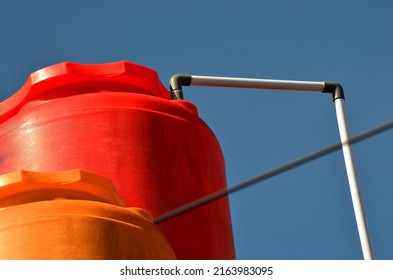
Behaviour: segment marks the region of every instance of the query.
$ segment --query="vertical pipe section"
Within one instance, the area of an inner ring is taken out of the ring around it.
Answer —
[[[373,253],[371,245],[371,241],[364,212],[358,177],[355,164],[353,152],[349,142],[349,132],[346,113],[345,103],[343,98],[338,98],[333,102],[335,103],[336,113],[339,130],[344,158],[346,169],[354,210],[357,225],[364,259],[366,260],[370,260],[374,259]]]

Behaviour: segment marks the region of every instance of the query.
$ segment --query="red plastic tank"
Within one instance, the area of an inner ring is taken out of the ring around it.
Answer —
[[[156,72],[148,68],[127,62],[118,62],[108,64],[88,65],[69,63],[56,64],[33,73],[18,92],[0,104],[0,174],[18,170],[50,172],[74,169],[81,169],[100,174],[112,180],[117,191],[124,199],[128,207],[140,207],[150,212],[154,217],[216,191],[226,188],[225,164],[221,149],[213,133],[199,117],[196,108],[192,103],[181,100],[171,100],[170,94],[159,80]],[[235,258],[228,198],[221,198],[203,206],[163,222],[158,225],[172,246],[178,259],[231,259]]]

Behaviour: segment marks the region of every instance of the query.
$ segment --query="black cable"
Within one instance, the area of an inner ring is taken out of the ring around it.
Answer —
[[[203,205],[214,200],[250,186],[252,185],[273,177],[277,175],[312,161],[340,149],[342,146],[341,142],[340,142],[309,154],[303,157],[280,166],[269,171],[256,176],[231,187],[221,190],[174,209],[167,212],[154,218],[154,223],[159,223]],[[348,142],[352,144],[359,142],[370,137],[386,131],[393,128],[393,120],[366,131],[356,135],[356,136],[350,138]]]

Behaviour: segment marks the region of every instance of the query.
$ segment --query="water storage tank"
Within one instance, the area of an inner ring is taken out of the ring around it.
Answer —
[[[20,170],[51,172],[73,169],[81,169],[100,174],[110,179],[128,207],[141,207],[156,216],[216,191],[226,188],[225,165],[221,149],[213,133],[199,117],[196,108],[192,103],[181,100],[171,100],[169,91],[161,84],[155,71],[142,66],[126,62],[89,65],[70,63],[56,64],[33,73],[18,92],[0,104],[0,174]],[[221,198],[203,206],[160,223],[158,226],[169,241],[178,259],[230,259],[235,258],[228,198]]]
[[[5,174],[0,176],[0,251],[0,259],[133,259],[175,259],[174,253],[168,242],[153,224],[152,219],[148,212],[138,208],[127,208],[114,189],[110,180],[101,176],[80,170],[69,170],[69,171],[49,173],[18,171]]]

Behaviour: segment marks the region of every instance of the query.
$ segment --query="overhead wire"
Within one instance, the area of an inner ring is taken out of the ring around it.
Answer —
[[[285,172],[320,158],[340,149],[341,149],[343,143],[339,142],[334,144],[287,163],[263,173],[237,184],[200,198],[177,208],[171,210],[154,218],[154,223],[157,224],[201,206],[215,200],[251,186]],[[354,144],[393,128],[393,120],[392,120],[351,137],[348,141],[349,144]]]

